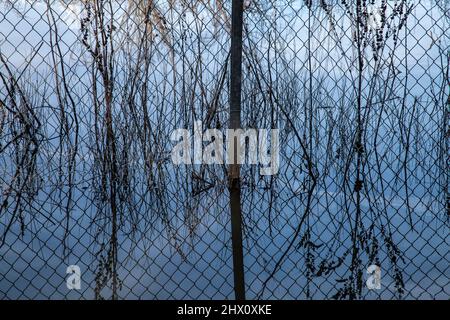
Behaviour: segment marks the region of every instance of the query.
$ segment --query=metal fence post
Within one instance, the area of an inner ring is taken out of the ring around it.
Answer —
[[[237,162],[237,145],[238,141],[234,141],[234,162],[230,165],[229,180],[230,204],[231,216],[232,246],[235,298],[238,300],[245,300],[245,289],[244,270],[243,253],[242,230],[241,196],[240,175],[239,165]],[[231,43],[230,98],[230,129],[239,129],[241,125],[240,110],[241,112],[241,89],[242,67],[242,50],[243,0],[232,0],[232,7]]]

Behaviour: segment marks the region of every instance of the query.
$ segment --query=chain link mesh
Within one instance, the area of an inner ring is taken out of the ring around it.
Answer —
[[[0,0],[0,299],[229,299],[234,297],[227,165],[173,165],[171,131],[180,128],[192,129],[195,121],[203,121],[203,128],[227,129],[229,114],[230,5],[229,1],[89,0]],[[448,299],[450,295],[449,245],[450,181],[449,1],[392,0],[353,1],[245,0],[244,9],[242,128],[280,128],[280,165],[277,175],[261,176],[258,165],[241,165],[241,180],[246,296],[251,299]],[[366,286],[367,266],[380,265],[382,289],[370,291]],[[81,290],[68,290],[66,267],[77,264],[81,270]]]

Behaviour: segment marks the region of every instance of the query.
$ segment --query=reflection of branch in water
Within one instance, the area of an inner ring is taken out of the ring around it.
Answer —
[[[0,100],[0,106],[2,114],[2,122],[0,136],[3,139],[9,136],[4,130],[7,125],[10,132],[10,137],[7,143],[0,145],[0,155],[5,156],[8,149],[13,147],[12,154],[12,158],[5,160],[10,162],[11,168],[15,168],[14,172],[3,193],[3,200],[0,206],[0,216],[9,209],[10,202],[14,203],[10,218],[3,233],[0,247],[4,245],[6,240],[7,235],[14,222],[19,221],[22,235],[25,229],[25,219],[24,215],[26,206],[30,204],[37,194],[39,186],[39,173],[36,162],[41,139],[40,132],[41,124],[33,107],[30,103],[31,99],[25,88],[19,84],[18,80],[24,73],[27,68],[31,63],[32,58],[28,63],[17,79],[15,76],[0,51],[0,61],[8,74],[6,75],[0,72],[0,77],[6,90],[6,94],[7,100]]]
[[[78,113],[74,97],[70,87],[64,62],[64,58],[59,39],[60,36],[54,12],[49,2],[47,2],[47,18],[50,29],[50,40],[51,54],[53,66],[53,74],[55,78],[55,93],[58,103],[60,117],[59,136],[59,146],[58,151],[61,155],[67,153],[69,157],[67,165],[67,191],[63,193],[63,187],[60,191],[60,198],[65,200],[65,218],[66,220],[64,238],[64,252],[68,249],[67,244],[68,238],[70,231],[70,214],[73,208],[73,193],[75,176],[77,163],[76,161],[78,152],[79,136],[79,124]],[[63,185],[63,179],[66,174],[64,168],[63,157],[61,157],[59,163],[59,168],[58,173],[61,185]]]

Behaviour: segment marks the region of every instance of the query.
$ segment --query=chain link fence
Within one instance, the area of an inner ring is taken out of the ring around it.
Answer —
[[[195,121],[201,121],[202,130],[229,128],[231,1],[213,0],[126,0],[0,0],[0,299],[234,299],[234,294],[228,165],[174,165],[171,158],[175,143],[171,138],[173,130],[181,128],[193,133]],[[279,129],[279,167],[276,175],[261,175],[261,164],[239,166],[245,288],[247,299],[446,299],[450,298],[449,241],[450,193],[450,156],[449,1],[387,0],[354,1],[244,0],[241,124],[244,129]],[[76,264],[81,272],[81,289],[69,291],[67,267]],[[381,288],[367,288],[369,265],[380,266]]]

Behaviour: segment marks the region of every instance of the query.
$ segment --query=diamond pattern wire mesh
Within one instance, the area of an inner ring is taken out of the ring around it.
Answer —
[[[173,145],[169,137],[175,128],[192,128],[195,120],[202,120],[204,128],[227,128],[231,5],[226,1],[76,0],[56,1],[0,0],[0,299],[213,299],[234,298],[227,166],[173,166],[170,156]],[[449,245],[450,187],[449,5],[448,1],[305,1],[291,0],[244,1],[243,84],[242,122],[244,128],[280,128],[280,167],[277,176],[260,176],[258,166],[242,165],[241,172],[246,292],[248,298],[281,299],[447,299],[450,294]],[[382,290],[366,289],[366,268],[373,263],[382,269]],[[66,289],[66,267],[73,264],[80,266],[82,277],[81,291]]]

